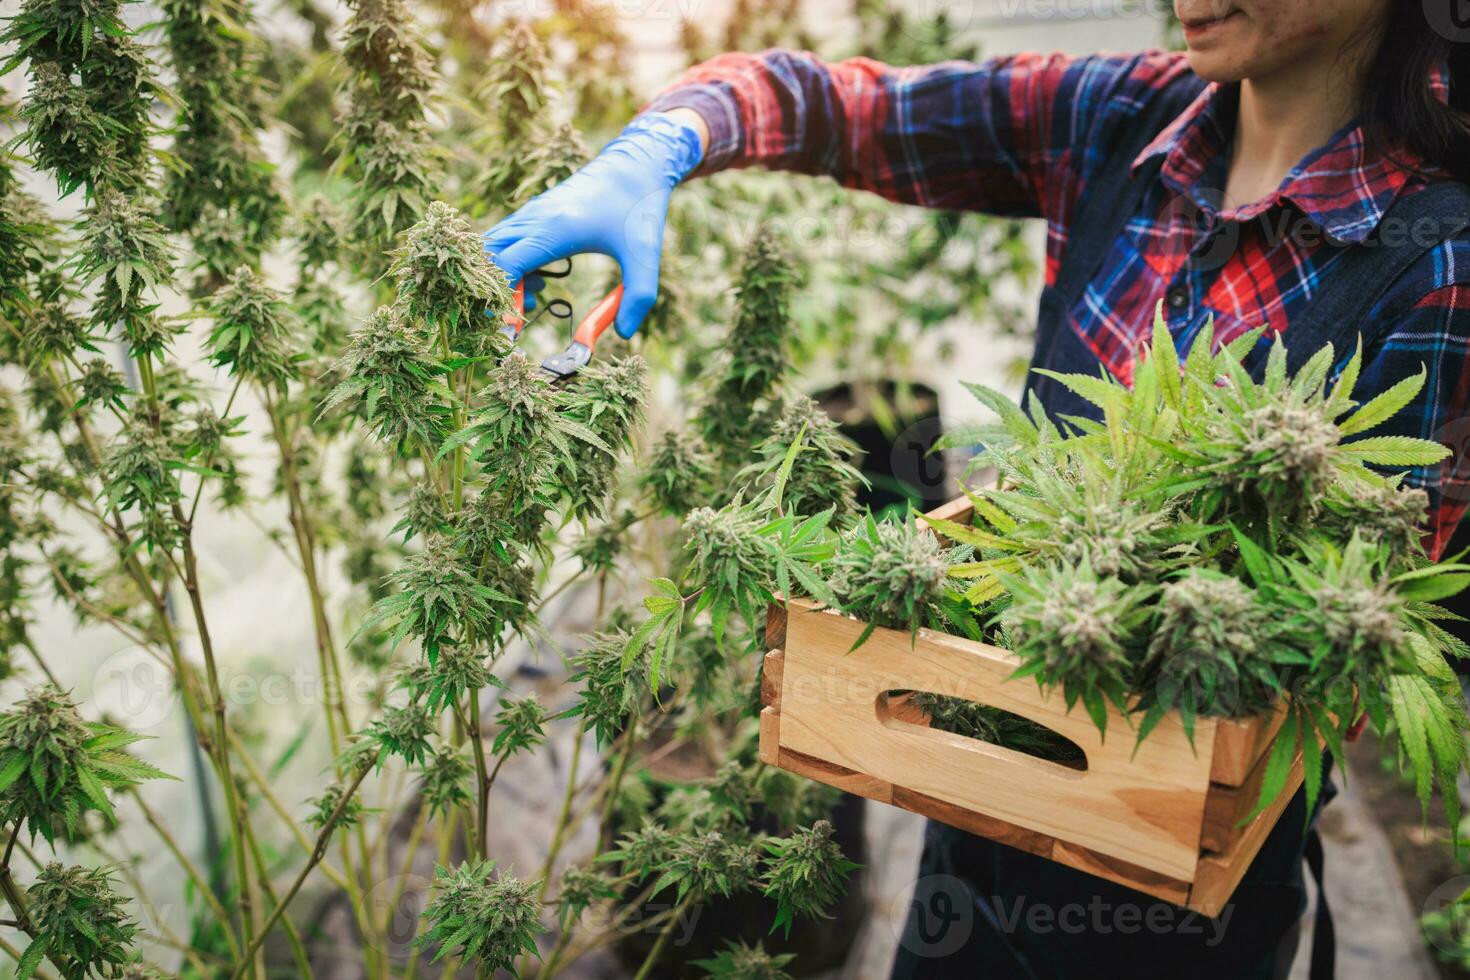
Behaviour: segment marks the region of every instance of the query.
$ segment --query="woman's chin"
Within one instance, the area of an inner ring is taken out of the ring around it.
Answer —
[[[1245,66],[1249,61],[1240,52],[1219,48],[1200,50],[1189,48],[1188,53],[1189,64],[1194,73],[1208,81],[1219,83],[1231,83],[1241,81],[1247,74]]]

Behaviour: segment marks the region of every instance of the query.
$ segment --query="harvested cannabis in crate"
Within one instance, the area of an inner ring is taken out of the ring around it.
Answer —
[[[1434,602],[1461,591],[1470,565],[1429,562],[1412,529],[1423,517],[1423,493],[1402,487],[1403,474],[1380,471],[1437,464],[1449,451],[1437,443],[1403,436],[1367,434],[1413,400],[1425,378],[1412,376],[1360,406],[1349,397],[1362,360],[1359,350],[1333,370],[1335,352],[1327,346],[1289,375],[1283,343],[1272,343],[1261,380],[1252,379],[1240,361],[1260,337],[1250,333],[1213,352],[1212,331],[1202,331],[1181,365],[1161,317],[1129,387],[1108,376],[1051,375],[1096,407],[1101,420],[1051,421],[1033,402],[1026,413],[995,392],[971,386],[999,422],[947,437],[984,444],[973,465],[996,467],[997,486],[972,492],[974,524],[930,520],[939,535],[975,549],[970,559],[949,565],[948,574],[989,641],[1016,653],[1023,663],[1015,676],[1060,689],[1068,707],[1080,702],[1102,729],[1109,703],[1135,720],[1139,740],[1170,710],[1178,710],[1188,731],[1197,716],[1245,717],[1287,699],[1288,717],[1265,774],[1260,805],[1275,799],[1300,748],[1309,804],[1320,790],[1322,750],[1341,758],[1343,736],[1362,710],[1382,732],[1393,724],[1425,807],[1434,778],[1448,786],[1468,762],[1465,709],[1445,659],[1470,652],[1437,624],[1450,615]],[[1452,825],[1459,819],[1458,798],[1441,794]],[[1371,506],[1373,520],[1352,519]]]

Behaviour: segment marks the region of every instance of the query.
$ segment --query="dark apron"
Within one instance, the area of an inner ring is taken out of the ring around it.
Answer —
[[[1306,819],[1304,794],[1299,791],[1252,863],[1225,912],[1213,920],[1074,869],[930,821],[917,884],[892,974],[893,980],[1024,978],[1184,977],[1188,980],[1245,980],[1284,977],[1295,954],[1300,922],[1306,903],[1303,859],[1321,884],[1321,841]],[[1199,90],[1185,85],[1179,93],[1162,93],[1136,114],[1136,125],[1084,191],[1055,283],[1043,289],[1032,367],[1096,375],[1099,360],[1073,328],[1067,311],[1075,308],[1129,219],[1139,216],[1148,185],[1159,177],[1157,161],[1130,177],[1130,163]],[[1372,306],[1414,262],[1470,224],[1470,190],[1445,181],[1398,200],[1389,212],[1395,227],[1433,229],[1431,234],[1406,234],[1368,246],[1344,246],[1324,271],[1317,298],[1288,325],[1289,365],[1293,370],[1324,345],[1332,342],[1340,362],[1350,355],[1360,333],[1365,351],[1371,349],[1380,325],[1366,321]],[[1052,415],[1098,416],[1095,408],[1056,382],[1033,374],[1026,387]],[[1319,900],[1312,954],[1312,980],[1332,978],[1334,935],[1326,903]],[[1245,367],[1259,378],[1269,345],[1262,343],[1246,358]],[[1211,239],[1202,235],[1189,260],[1209,254]],[[1319,807],[1336,792],[1326,778]]]

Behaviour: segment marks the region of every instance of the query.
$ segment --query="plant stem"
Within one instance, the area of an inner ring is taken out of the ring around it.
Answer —
[[[680,917],[685,909],[692,903],[694,896],[693,891],[675,906],[660,932],[658,938],[632,980],[645,980],[650,975],[657,960],[665,948]]]
[[[272,809],[279,816],[301,848],[304,853],[310,854],[312,845],[277,795],[253,758],[234,732],[230,732],[231,743],[238,757],[244,765],[251,780]],[[342,873],[324,861],[322,865],[323,873],[339,887],[345,891],[349,890],[348,882]]]
[[[386,918],[382,926],[382,935],[387,935],[407,884],[407,878],[411,871],[421,840],[429,819],[429,809],[426,803],[420,799],[419,810],[409,836],[406,848],[388,905]]]
[[[453,702],[452,716],[453,732],[453,745],[460,747],[468,740],[472,742],[472,757],[475,761],[477,786],[476,803],[468,803],[460,809],[465,811],[467,821],[465,829],[468,840],[469,850],[476,854],[480,854],[480,847],[477,837],[479,824],[477,803],[479,796],[479,790],[489,778],[485,768],[483,744],[477,734],[471,739],[469,735],[472,728],[458,702]]]
[[[25,647],[52,685],[59,689],[64,689],[50,668],[42,654],[37,649],[28,636],[21,636],[21,645]]]
[[[236,379],[223,410],[217,418],[223,419],[227,418],[245,378],[240,374]],[[190,508],[188,518],[191,525],[194,521],[201,501],[205,483],[205,479],[201,477],[195,496]],[[203,466],[207,468],[212,463],[215,450],[211,449],[210,453],[203,459]]]
[[[364,765],[344,791],[338,803],[322,827],[308,860],[261,929],[244,952],[245,957],[253,957],[270,931],[283,914],[311,872],[323,858],[331,836],[351,800],[371,768]],[[231,980],[239,980],[249,965],[242,962],[231,975]]]
[[[258,948],[258,943],[253,943],[258,928],[260,911],[256,904],[247,852],[249,815],[243,805],[232,770],[225,702],[198,579],[197,558],[192,545],[192,532],[180,505],[175,502],[173,510],[182,532],[183,580],[192,610],[205,664],[210,703],[214,722],[214,740],[230,823],[241,910],[242,941],[247,947]],[[264,975],[263,958],[256,957],[254,969],[258,977]]]
[[[481,727],[481,711],[478,690],[471,690],[469,694],[470,717],[466,726],[467,734],[471,741],[476,770],[477,790],[476,831],[477,853],[482,860],[488,859],[488,809],[490,782]]]
[[[261,387],[281,461],[283,484],[287,494],[288,516],[296,542],[302,572],[308,588],[323,688],[323,704],[334,761],[341,753],[342,742],[354,728],[346,704],[346,685],[333,636],[316,562],[316,530],[305,502],[288,428],[270,388]],[[358,846],[358,867],[354,869],[350,846],[344,841],[341,847],[345,876],[354,885],[348,890],[350,895],[356,892],[360,872],[362,889],[372,888],[373,867],[364,829],[359,822],[352,835]],[[371,959],[371,932],[364,932],[368,943],[364,950],[365,958]],[[368,926],[371,917],[362,912],[358,922]]]
[[[301,568],[307,585],[312,611],[319,663],[324,689],[324,712],[327,718],[331,748],[334,758],[341,753],[341,739],[353,729],[345,704],[345,689],[315,560],[315,530],[307,515],[294,458],[285,424],[268,390],[264,394],[282,466],[282,482],[287,493],[288,517],[296,542]]]
[[[27,905],[24,896],[14,881],[11,871],[11,860],[21,827],[21,821],[17,820],[9,836],[3,857],[0,861],[0,889],[9,903],[22,930],[30,935],[31,929]]]
[[[462,810],[457,808],[450,811],[445,821],[438,839],[438,847],[435,866],[448,867],[457,824]],[[404,980],[413,980],[423,951],[423,946],[415,946],[405,976]],[[452,954],[446,958],[440,977],[450,977],[454,975],[451,969],[454,958]]]
[[[282,925],[286,932],[300,975],[305,980],[312,980],[313,975],[307,955],[295,924],[287,916],[282,918]],[[267,899],[276,907],[280,904],[271,883],[269,871],[252,828],[249,828],[250,837],[248,842],[262,889]]]
[[[619,790],[631,757],[636,748],[639,717],[635,712],[630,718],[628,731],[622,750],[619,755],[605,795],[599,818],[599,839],[597,854],[607,850],[611,843],[612,828],[611,817]]]
[[[537,896],[537,902],[544,901],[556,859],[563,845],[578,777],[582,747],[584,740],[586,724],[585,715],[578,722],[566,781],[559,812],[546,858],[541,870],[541,882]]]
[[[550,592],[541,598],[535,611],[537,618],[546,609],[551,601],[581,579],[585,574],[586,570],[584,566],[571,575]]]
[[[240,950],[238,942],[231,927],[231,919],[195,864],[184,852],[172,834],[144,800],[138,787],[132,785],[130,792],[140,808],[146,820],[193,884],[221,926],[232,956],[238,958]]]

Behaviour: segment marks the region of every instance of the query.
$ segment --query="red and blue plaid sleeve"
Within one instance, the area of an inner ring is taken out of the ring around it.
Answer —
[[[863,57],[829,64],[806,52],[771,50],[758,54],[726,54],[694,67],[648,105],[652,112],[681,107],[696,110],[709,125],[711,140],[699,173],[752,165],[832,176],[846,186],[868,190],[895,201],[931,207],[982,211],[1009,216],[1046,217],[1055,228],[1064,226],[1090,169],[1105,160],[1114,128],[1105,123],[1121,118],[1189,69],[1180,55],[1167,53],[1076,58],[1059,55],[1024,54],[977,63],[956,61],[917,67],[892,67]]]
[[[1429,496],[1429,511],[1424,544],[1431,557],[1441,557],[1470,501],[1470,275],[1470,243],[1458,239],[1445,244],[1419,262],[1381,302],[1370,320],[1387,315],[1393,323],[1382,341],[1369,351],[1357,386],[1360,401],[1422,370],[1426,371],[1426,382],[1416,399],[1391,420],[1373,430],[1374,435],[1408,435],[1447,444],[1453,454],[1440,464],[1411,470],[1404,483],[1425,489]]]

